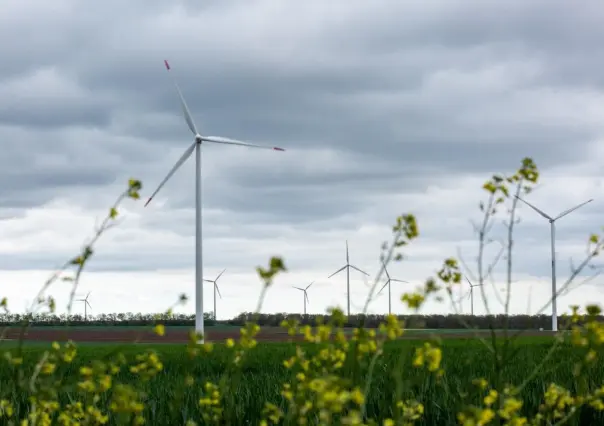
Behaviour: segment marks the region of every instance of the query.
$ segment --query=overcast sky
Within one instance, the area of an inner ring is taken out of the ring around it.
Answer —
[[[569,276],[569,259],[582,260],[588,235],[604,226],[602,189],[604,88],[603,9],[595,0],[576,5],[563,1],[324,1],[172,1],[143,0],[101,2],[4,0],[0,5],[0,181],[0,285],[13,310],[22,311],[51,270],[78,251],[131,176],[143,180],[142,201],[124,203],[122,224],[105,235],[81,283],[80,295],[89,291],[93,312],[161,312],[183,293],[194,296],[194,157],[187,162],[146,209],[142,204],[192,141],[163,61],[168,58],[201,133],[281,146],[286,153],[215,145],[203,145],[204,276],[210,279],[226,268],[220,283],[223,299],[218,301],[219,319],[253,309],[261,287],[254,267],[266,264],[271,255],[283,255],[289,272],[278,278],[266,301],[264,312],[302,312],[302,294],[290,287],[317,281],[309,291],[309,312],[322,314],[329,305],[346,305],[345,274],[325,278],[345,263],[345,240],[349,241],[351,263],[375,276],[382,242],[390,237],[396,216],[409,212],[417,215],[421,237],[404,251],[408,259],[389,268],[392,276],[411,283],[393,285],[393,295],[415,287],[438,269],[443,259],[461,250],[473,268],[478,245],[470,221],[477,219],[482,183],[495,172],[513,173],[524,156],[535,158],[543,183],[527,199],[552,215],[594,197],[594,202],[559,221],[557,228],[558,278],[561,283]],[[525,313],[530,299],[533,312],[551,296],[549,222],[522,206],[516,240],[512,312]],[[561,299],[559,309],[601,300],[604,280],[597,279]],[[351,272],[352,310],[360,310],[367,291],[362,275]],[[492,311],[502,311],[494,296],[503,283],[503,269],[499,267],[496,288],[487,290]],[[64,308],[69,286],[61,282],[51,292]],[[450,304],[428,303],[425,312],[451,312]],[[371,305],[371,312],[387,312],[385,293]],[[205,287],[206,310],[212,310],[212,286]],[[400,302],[393,302],[395,312],[406,313]],[[193,313],[192,301],[179,310]],[[477,299],[476,313],[485,312]]]

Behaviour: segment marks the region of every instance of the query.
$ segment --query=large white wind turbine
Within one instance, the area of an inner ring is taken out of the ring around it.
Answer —
[[[392,279],[389,274],[386,267],[385,263],[383,263],[384,271],[386,275],[387,279],[384,285],[378,292],[376,296],[380,294],[384,289],[387,285],[388,289],[388,300],[389,312],[388,310],[389,316],[391,313],[391,282],[409,283],[405,281],[397,279]]]
[[[182,164],[190,157],[195,149],[196,155],[196,205],[195,261],[195,305],[196,311],[195,330],[203,335],[204,331],[203,281],[202,231],[202,197],[201,174],[201,147],[202,143],[212,143],[243,146],[256,148],[269,149],[279,151],[285,151],[282,148],[257,145],[225,138],[210,136],[201,136],[197,130],[181,91],[175,79],[174,84],[178,94],[186,123],[194,136],[194,142],[190,145],[149,198],[145,206],[147,205]],[[170,64],[165,60],[164,62],[167,70],[170,71]],[[204,340],[202,336],[201,343]]]
[[[313,285],[314,281],[313,280],[306,288],[296,287],[298,286],[293,286],[293,288],[297,289],[303,292],[304,298],[304,316],[306,316],[307,312],[307,302],[309,302],[309,299],[307,294],[307,290]]]
[[[213,292],[214,312],[214,320],[217,320],[216,300],[217,292],[219,296],[222,299],[219,288],[218,289],[217,282],[218,280],[221,276],[226,270],[225,268],[214,280],[204,279],[205,282],[208,282],[213,283],[213,287],[214,293]]]
[[[340,272],[346,269],[347,287],[347,314],[350,318],[350,268],[354,269],[369,277],[369,274],[350,264],[349,261],[349,256],[348,243],[346,240],[346,265],[330,275],[328,278],[330,278],[334,276]]]
[[[516,198],[527,205],[543,217],[549,221],[550,225],[551,259],[551,276],[552,298],[551,300],[552,304],[552,331],[558,331],[557,312],[557,295],[556,272],[555,236],[555,222],[559,219],[567,215],[594,200],[592,198],[561,213],[557,217],[552,217],[520,197],[516,196]]]

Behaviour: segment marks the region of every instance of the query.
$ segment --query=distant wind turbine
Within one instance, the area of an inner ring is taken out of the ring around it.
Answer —
[[[213,280],[204,279],[205,282],[208,282],[213,283],[213,289],[214,295],[213,293],[214,311],[214,319],[217,320],[216,301],[216,296],[218,292],[219,297],[222,299],[219,289],[217,285],[217,281],[226,270],[225,268],[217,277]]]
[[[551,301],[552,305],[552,331],[558,331],[557,312],[557,295],[556,272],[555,234],[555,222],[559,219],[567,215],[594,200],[590,199],[567,210],[561,213],[557,217],[552,217],[520,197],[516,196],[517,199],[521,201],[550,222],[551,257],[551,277],[552,297]]]
[[[85,314],[85,321],[87,321],[87,308],[89,307],[92,309],[91,305],[89,304],[88,299],[90,295],[91,292],[89,292],[85,298],[81,299],[76,299],[76,301],[79,301],[84,302]]]
[[[309,302],[307,291],[314,283],[314,281],[313,281],[305,288],[298,287],[296,286],[291,286],[294,288],[299,290],[303,292],[304,306],[304,316],[306,316],[307,312],[307,302]]]
[[[474,305],[473,288],[476,287],[480,287],[483,285],[481,284],[472,284],[468,278],[466,277],[465,277],[470,287],[470,291],[469,291],[471,302],[471,315],[474,316]]]
[[[244,146],[255,148],[269,149],[277,151],[284,151],[283,148],[263,146],[220,137],[210,136],[201,136],[198,131],[191,116],[190,112],[180,89],[174,78],[174,84],[179,97],[185,120],[190,130],[194,136],[194,141],[186,150],[154,192],[151,195],[145,205],[146,207],[153,198],[170,178],[182,165],[191,155],[195,149],[196,155],[196,183],[195,188],[196,200],[195,204],[196,208],[195,222],[196,226],[195,239],[195,303],[196,313],[195,328],[196,332],[203,334],[199,342],[203,342],[204,324],[203,287],[203,266],[202,243],[202,197],[201,174],[201,147],[202,143],[211,143]],[[166,59],[164,62],[167,70],[170,71],[170,65]]]
[[[359,272],[369,277],[369,274],[361,270],[357,267],[350,264],[349,259],[349,254],[348,243],[346,240],[346,265],[330,275],[328,279],[334,276],[340,272],[346,269],[347,289],[347,314],[350,318],[350,268],[354,269]]]
[[[406,281],[391,278],[387,270],[385,263],[381,262],[383,263],[384,270],[387,277],[386,283],[384,285],[378,292],[376,296],[380,294],[387,285],[388,289],[388,304],[389,310],[388,312],[390,316],[391,312],[391,282],[409,283]]]

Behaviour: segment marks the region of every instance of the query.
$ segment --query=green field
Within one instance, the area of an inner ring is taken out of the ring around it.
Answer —
[[[410,363],[415,345],[421,345],[421,341],[400,341],[389,344],[382,359],[378,362],[368,397],[367,414],[378,421],[391,416],[392,398],[395,393],[395,382],[392,378],[393,371],[402,372],[409,381],[410,387],[403,398],[416,398],[426,405],[425,419],[417,424],[440,425],[456,424],[455,415],[465,405],[459,392],[471,389],[471,379],[480,377],[493,378],[492,356],[479,342],[464,340],[446,340],[443,344],[445,375],[440,386],[429,375],[412,367]],[[159,353],[165,369],[159,375],[143,386],[147,394],[146,405],[148,424],[183,424],[186,418],[199,419],[197,404],[201,391],[195,387],[189,388],[183,393],[185,379],[189,374],[201,381],[218,381],[227,367],[230,353],[223,345],[217,345],[212,353],[202,355],[201,359],[190,360],[183,345],[125,345],[122,352],[130,358],[147,348],[153,348]],[[286,343],[267,343],[258,345],[242,368],[242,381],[232,380],[231,403],[227,410],[232,417],[232,425],[258,424],[264,401],[270,401],[278,405],[284,404],[280,395],[281,384],[289,380],[291,373],[282,365],[282,361],[294,353],[294,346]],[[573,390],[574,382],[572,367],[579,355],[574,349],[564,346],[548,366],[544,374],[525,388],[523,395],[526,414],[535,413],[548,383],[554,382]],[[503,373],[509,383],[520,384],[553,344],[551,338],[521,338],[518,342],[518,353]],[[116,345],[79,345],[79,356],[73,365],[60,371],[60,375],[71,376],[83,365],[110,352]],[[16,389],[8,366],[4,362],[0,366],[0,396],[17,402],[18,410],[25,410],[26,397]],[[31,372],[34,362],[45,349],[38,345],[26,347],[25,368]],[[586,410],[582,415],[581,424],[604,424],[604,416]],[[604,382],[604,362],[600,362],[589,378],[593,387]],[[362,384],[365,375],[351,370],[345,374],[358,384]],[[184,404],[175,409],[169,405],[180,394],[184,395]],[[118,379],[123,382],[131,382],[138,379],[129,373],[122,373]],[[68,395],[62,395],[66,402]],[[310,352],[314,346],[308,346]]]

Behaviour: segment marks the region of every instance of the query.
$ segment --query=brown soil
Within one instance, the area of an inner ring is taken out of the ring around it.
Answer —
[[[95,342],[99,343],[122,342],[155,343],[188,343],[188,330],[166,330],[166,334],[162,338],[149,331],[126,329],[93,329],[89,330],[75,329],[71,330],[51,329],[38,329],[27,329],[24,339],[28,341],[39,341],[46,342],[71,340],[77,342]],[[417,333],[404,335],[403,339],[425,339],[429,336],[435,334],[444,339],[459,339],[476,337],[474,333],[465,332],[457,333]],[[282,330],[262,330],[257,337],[257,341],[270,342],[287,341],[293,338]],[[240,335],[238,329],[231,331],[222,330],[218,331],[207,330],[207,341],[223,341],[228,338],[237,339]],[[21,331],[15,327],[6,330],[3,338],[13,340],[18,339]],[[552,335],[551,331],[543,331],[529,330],[521,334],[528,337]],[[490,336],[490,331],[479,331],[479,335],[486,337]],[[303,340],[300,335],[293,339],[297,341]]]

